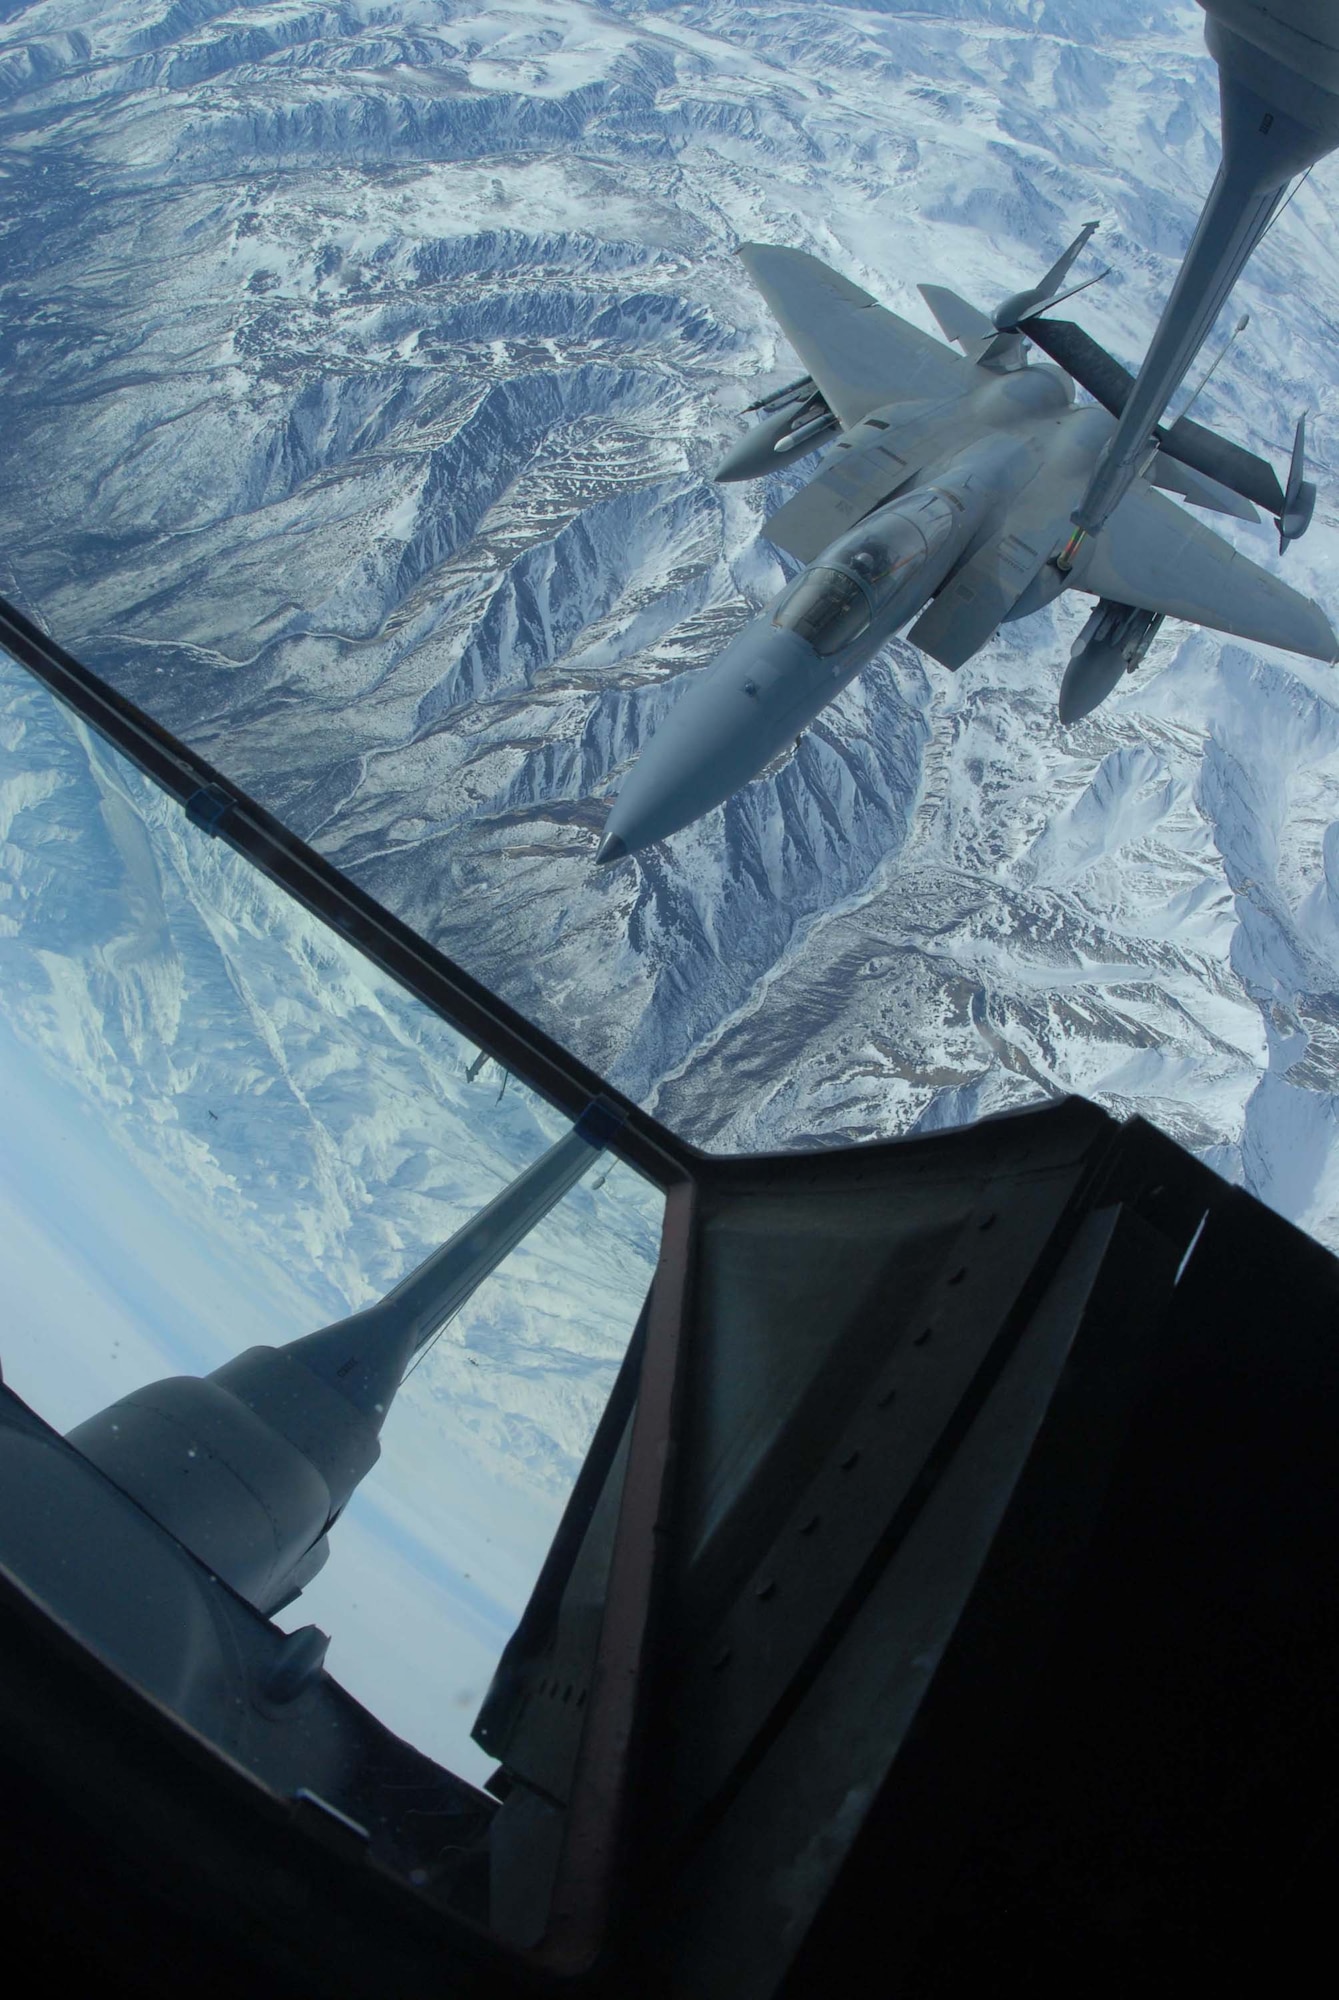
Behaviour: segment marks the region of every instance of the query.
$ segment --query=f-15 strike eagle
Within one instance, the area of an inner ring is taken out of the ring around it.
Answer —
[[[1076,534],[1072,518],[1116,429],[1134,378],[1074,324],[1045,317],[1096,226],[1088,224],[1037,287],[1010,297],[989,316],[943,287],[920,287],[952,348],[903,320],[818,259],[793,249],[746,244],[739,255],[807,373],[757,406],[761,419],[715,471],[719,481],[753,478],[827,444],[818,475],[764,524],[767,538],[806,566],[692,683],[648,743],[611,806],[596,862],[608,864],[678,831],[722,803],[788,745],[897,631],[950,671],[963,665],[1007,622],[1029,617],[1069,588],[1097,601],[1073,648],[1058,693],[1062,723],[1089,714],[1140,661],[1165,616],[1330,662],[1339,657],[1339,640],[1319,606],[1234,549],[1157,488],[1234,517],[1258,521],[1257,501],[1287,526],[1289,499],[1267,462],[1187,419],[1150,431],[1138,474],[1094,536]],[[1034,340],[1067,363],[1028,361]],[[1300,483],[1300,443],[1287,490]],[[1077,402],[1076,379],[1098,400]]]

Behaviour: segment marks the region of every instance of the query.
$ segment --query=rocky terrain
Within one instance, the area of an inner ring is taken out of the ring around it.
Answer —
[[[1137,363],[1217,163],[1217,92],[1193,0],[928,0],[922,5],[541,0],[222,4],[215,0],[0,4],[0,587],[431,939],[687,1136],[712,1148],[786,1148],[908,1133],[1069,1090],[1150,1119],[1332,1245],[1339,1246],[1339,714],[1331,671],[1167,623],[1143,668],[1092,718],[1062,730],[1054,698],[1082,599],[1012,627],[954,677],[894,641],[785,759],[717,813],[633,866],[591,868],[606,799],[676,693],[786,574],[759,527],[811,464],[750,488],[713,486],[709,470],[755,396],[798,371],[733,255],[753,237],[810,249],[925,326],[917,280],[950,284],[984,306],[1035,278],[1089,216],[1112,276],[1080,302],[1083,324]],[[51,1086],[83,1095],[155,1197],[198,1230],[223,1215],[237,1267],[268,1257],[291,1318],[362,1302],[539,1148],[554,1121],[518,1094],[486,1131],[463,1051],[329,958],[326,941],[212,875],[150,798],[45,720],[15,674],[5,677],[3,982],[9,1030]],[[655,1247],[655,1199],[611,1179],[597,1314],[585,1307],[577,1223],[548,1274],[532,1267],[414,1379],[416,1481],[439,1440],[536,1502],[515,1545],[537,1546],[593,1419]],[[1304,407],[1322,496],[1315,526],[1281,573],[1339,608],[1334,470],[1339,166],[1324,162],[1279,220],[1232,301],[1252,321],[1195,411],[1277,462]],[[1260,560],[1274,561],[1267,531],[1217,522]],[[301,969],[284,1033],[269,1032],[293,962]]]

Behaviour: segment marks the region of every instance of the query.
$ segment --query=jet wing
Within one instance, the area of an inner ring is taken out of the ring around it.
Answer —
[[[1321,607],[1236,551],[1218,535],[1146,485],[1127,494],[1099,534],[1082,543],[1070,574],[1071,585],[1095,595],[1328,662],[1339,658],[1339,641]]]
[[[880,305],[858,286],[806,253],[776,246],[749,244],[740,246],[740,257],[784,334],[843,426],[848,429],[874,410],[899,401],[939,400],[968,392],[979,380],[971,365],[940,342]]]

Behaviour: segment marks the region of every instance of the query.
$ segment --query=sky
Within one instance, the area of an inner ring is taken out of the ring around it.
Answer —
[[[492,1063],[471,1083],[475,1050],[285,899],[222,843],[212,842],[12,664],[0,662],[0,1250],[7,1304],[0,1355],[7,1384],[62,1433],[144,1382],[208,1371],[252,1343],[279,1343],[321,1326],[388,1287],[560,1135],[564,1120]],[[525,1602],[648,1284],[660,1196],[606,1154],[467,1305],[412,1376],[382,1430],[382,1455],[337,1525],[327,1566],[278,1623],[319,1625],[332,1636],[327,1670],[401,1736],[476,1783],[492,1768],[467,1733],[500,1652]]]
[[[238,1323],[252,1324],[266,1302],[256,1276],[165,1206],[151,1184],[128,1172],[85,1102],[43,1068],[0,1022],[0,1251],[7,1301],[1,1358],[6,1383],[58,1430],[65,1431],[134,1388],[165,1374],[206,1372],[234,1349]],[[394,1730],[461,1775],[480,1783],[494,1765],[468,1738],[470,1724],[548,1544],[556,1516],[551,1500],[518,1490],[501,1465],[491,1476],[476,1465],[437,1461],[427,1491],[402,1476],[405,1468],[434,1460],[439,1442],[430,1418],[407,1401],[393,1410],[383,1433],[381,1462],[359,1489],[332,1538],[330,1562],[279,1622],[286,1630],[314,1622],[333,1636],[326,1668]],[[305,1317],[273,1329],[275,1338],[291,1337],[322,1322],[315,1299]]]
[[[252,1272],[166,1208],[152,1185],[127,1171],[85,1102],[41,1067],[0,1022],[0,1246],[7,1299],[3,1365],[6,1384],[62,1433],[138,1386],[169,1373],[204,1373],[235,1349],[237,1327],[274,1310]],[[548,1542],[550,1510],[527,1503],[502,1476],[484,1480],[473,1466],[463,1481],[441,1466],[427,1495],[406,1491],[397,1471],[415,1453],[420,1464],[434,1443],[408,1406],[394,1411],[383,1435],[383,1463],[364,1481],[339,1526],[326,1569],[278,1621],[286,1629],[314,1622],[333,1635],[328,1670],[400,1734],[465,1776],[480,1782],[494,1766],[468,1738],[468,1727]],[[291,1337],[321,1322],[316,1300],[304,1317],[275,1329],[275,1338]]]

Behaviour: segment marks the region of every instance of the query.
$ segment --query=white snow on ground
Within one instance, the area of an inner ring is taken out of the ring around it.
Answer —
[[[0,769],[0,981],[12,1026],[0,1023],[0,1236],[5,1264],[4,1371],[9,1384],[62,1431],[149,1379],[209,1370],[245,1347],[306,1333],[379,1295],[463,1223],[566,1128],[558,1116],[490,1063],[470,1082],[476,1050],[407,997],[72,720],[16,666],[0,664],[6,762]],[[330,1669],[400,1731],[463,1773],[488,1768],[466,1735],[500,1649],[525,1602],[650,1281],[662,1204],[657,1193],[606,1155],[473,1298],[411,1376],[386,1425],[381,1459],[342,1519],[327,1568],[288,1616],[331,1630]]]
[[[8,10],[0,47],[0,586],[432,939],[688,1136],[713,1147],[790,1147],[927,1129],[1067,1089],[1153,1120],[1327,1242],[1339,1246],[1339,715],[1329,670],[1167,624],[1140,672],[1093,717],[1062,731],[1054,694],[1085,600],[1011,627],[954,677],[895,641],[775,770],[636,867],[591,869],[606,799],[676,690],[783,578],[760,524],[808,467],[755,488],[715,489],[708,472],[752,397],[798,371],[733,255],[748,237],[807,247],[925,326],[917,280],[945,282],[986,306],[1037,275],[1089,216],[1113,276],[1073,309],[1126,362],[1138,361],[1216,166],[1218,93],[1193,0],[930,0],[914,9],[826,0],[372,5],[45,4]],[[311,935],[254,909],[152,813],[87,745],[68,771],[29,723],[6,740],[0,813],[11,892],[1,973],[12,1034],[103,1120],[172,1216],[265,1254],[321,1315],[368,1295],[544,1142],[545,1116],[508,1094],[497,1133],[452,1163],[481,1093],[459,1085],[465,1059]],[[570,1254],[557,1246],[433,1355],[425,1416],[471,1461],[556,1503],[635,1307],[629,1279],[589,1354]],[[1322,496],[1315,526],[1280,573],[1338,609],[1334,491],[1339,163],[1311,177],[1255,257],[1230,307],[1252,321],[1195,412],[1277,463],[1304,407]],[[629,1194],[615,1232],[653,1254],[646,1208]],[[1276,561],[1266,530],[1214,523],[1261,561]],[[297,1013],[282,998],[293,961],[304,967]]]

